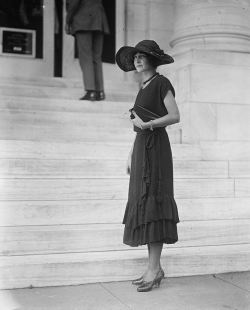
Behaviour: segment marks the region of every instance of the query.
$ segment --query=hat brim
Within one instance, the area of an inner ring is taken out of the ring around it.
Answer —
[[[157,64],[160,65],[169,64],[174,62],[174,60],[170,55],[166,54],[162,54],[160,55],[153,52],[147,52],[143,50],[134,47],[128,46],[124,46],[117,51],[116,56],[115,55],[117,65],[124,71],[127,72],[136,70],[135,66],[134,65],[134,55],[139,52],[141,52],[149,55],[154,57],[158,60]]]

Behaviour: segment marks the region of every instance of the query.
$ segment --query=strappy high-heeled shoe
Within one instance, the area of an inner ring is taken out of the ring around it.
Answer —
[[[132,282],[133,285],[141,285],[144,281],[143,276],[142,275],[141,277],[134,280]]]
[[[160,269],[155,277],[152,281],[146,282],[144,281],[137,289],[138,292],[146,292],[150,291],[155,287],[159,287],[161,282],[164,277],[164,273],[163,270]]]
[[[134,280],[132,282],[133,285],[139,285],[143,284],[144,280],[143,276],[141,276],[141,277]],[[160,266],[160,270],[163,276],[163,279],[165,275],[163,270]]]

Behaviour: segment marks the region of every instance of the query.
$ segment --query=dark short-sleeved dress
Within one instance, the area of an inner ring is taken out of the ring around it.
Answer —
[[[154,242],[159,242],[171,244],[178,242],[177,224],[179,221],[177,206],[174,198],[173,181],[173,173],[172,154],[168,135],[165,128],[156,128],[152,131],[148,129],[144,130],[134,127],[136,134],[132,156],[128,200],[123,220],[123,224],[125,224],[123,240],[124,243],[133,247]],[[134,110],[144,121],[148,121],[142,108],[146,111],[150,111],[162,117],[168,113],[164,103],[164,99],[168,91],[171,91],[175,97],[175,92],[173,87],[168,79],[161,75],[157,75],[144,89],[140,89],[134,105]]]

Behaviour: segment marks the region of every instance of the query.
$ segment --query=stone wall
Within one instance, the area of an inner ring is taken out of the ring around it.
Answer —
[[[186,143],[205,141],[250,141],[250,110],[249,106],[250,90],[248,86],[250,82],[250,5],[250,1],[223,0],[197,1],[176,0],[175,5],[175,20],[170,53],[175,57],[175,63],[170,66],[161,67],[161,71],[166,75],[170,74],[177,89],[177,100],[181,110],[182,118],[182,130],[183,134],[182,141]]]
[[[174,13],[174,0],[128,0],[127,3],[126,23],[127,29],[127,45],[134,45],[140,41],[144,39],[152,39],[158,42],[161,47],[166,50],[170,48],[169,44],[172,36],[173,31]]]

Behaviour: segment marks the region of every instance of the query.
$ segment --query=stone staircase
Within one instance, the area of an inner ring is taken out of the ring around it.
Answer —
[[[128,177],[125,172],[127,156],[134,136],[126,114],[131,105],[136,90],[128,83],[116,84],[108,83],[107,102],[82,102],[72,99],[81,96],[81,82],[61,79],[14,80],[0,80],[0,225],[0,258],[1,288],[12,288],[66,285],[105,281],[126,280],[135,277],[141,273],[144,267],[146,256],[146,247],[132,248],[125,246],[122,242],[123,227],[121,223],[126,202],[128,186]],[[182,144],[182,133],[181,126],[177,125],[168,129],[173,151],[175,180],[175,194],[180,214],[179,233],[179,242],[174,245],[164,246],[162,262],[168,276],[177,276],[249,270],[250,252],[250,211],[248,207],[250,200],[250,142],[202,142],[198,144]]]
[[[0,78],[0,96],[12,96],[37,98],[70,99],[75,99],[81,97],[84,93],[82,82],[77,79],[55,78],[40,78],[25,79],[16,77],[16,78]],[[133,101],[136,88],[135,84],[130,82],[110,81],[105,81],[106,96],[108,101]]]

